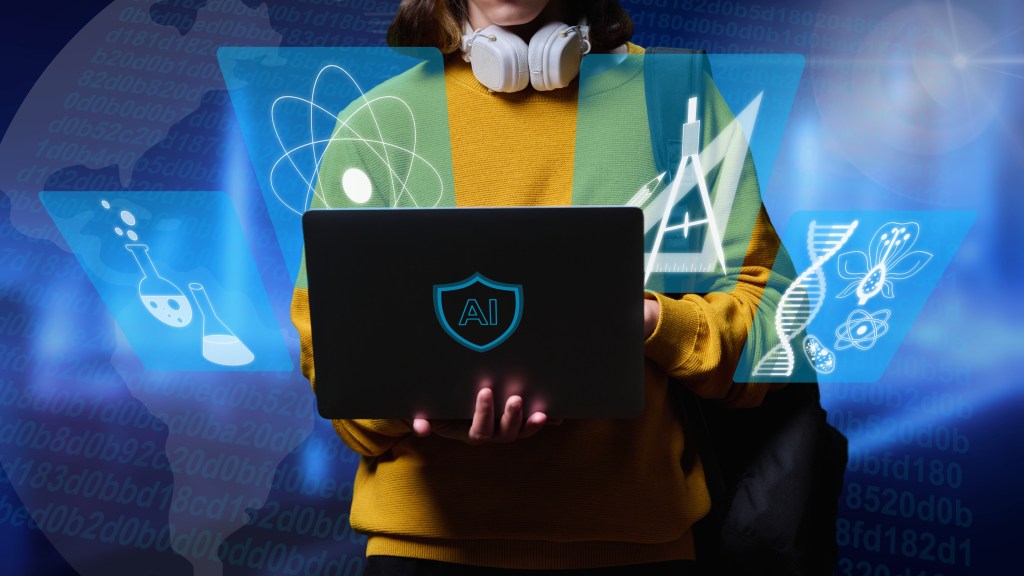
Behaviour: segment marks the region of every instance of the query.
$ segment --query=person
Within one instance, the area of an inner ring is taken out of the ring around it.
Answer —
[[[368,534],[366,574],[476,574],[488,572],[601,570],[607,574],[686,573],[696,555],[692,527],[711,507],[702,467],[669,394],[669,386],[684,386],[697,394],[739,406],[757,406],[771,387],[761,384],[735,384],[732,379],[770,275],[780,242],[761,204],[758,186],[748,157],[733,211],[753,228],[722,242],[729,256],[742,262],[730,290],[674,296],[650,292],[644,294],[645,365],[644,412],[638,419],[549,421],[544,413],[523,414],[523,399],[515,395],[498,407],[489,388],[479,390],[473,418],[467,421],[403,420],[338,420],[331,422],[343,441],[362,457],[356,476],[351,515],[352,528]],[[642,54],[644,49],[629,42],[633,24],[616,0],[403,0],[387,35],[392,46],[435,46],[445,54],[443,77],[448,107],[455,200],[457,206],[566,205],[574,202],[574,190],[586,190],[603,178],[642,183],[655,175],[640,84],[616,114],[615,126],[628,126],[613,141],[593,143],[615,166],[604,174],[575,173],[578,80],[556,89],[501,92],[484,86],[463,57],[463,36],[496,25],[526,41],[550,22],[588,25],[587,42],[592,53]],[[316,194],[318,206],[344,205],[341,173],[348,166],[374,159],[340,146],[324,155]],[[300,336],[302,370],[316,388],[304,267],[294,293],[291,316]],[[722,99],[712,90],[704,114],[705,134],[720,130],[733,117]],[[415,72],[388,87],[415,98]],[[616,203],[624,204],[637,185]],[[573,306],[571,292],[564,305]]]

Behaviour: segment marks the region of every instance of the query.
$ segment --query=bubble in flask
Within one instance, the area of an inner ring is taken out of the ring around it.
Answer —
[[[151,295],[145,294],[141,296],[147,308],[151,314],[159,320],[172,327],[185,327],[191,320],[191,311],[189,302],[184,296],[172,295]]]

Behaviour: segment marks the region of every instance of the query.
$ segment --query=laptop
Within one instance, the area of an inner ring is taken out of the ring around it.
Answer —
[[[641,209],[626,207],[531,207],[525,208],[367,209],[316,210],[304,213],[303,221],[318,410],[324,418],[471,418],[478,389],[486,386],[494,390],[497,416],[510,395],[522,396],[525,415],[541,410],[551,418],[633,418],[643,410],[643,217]]]

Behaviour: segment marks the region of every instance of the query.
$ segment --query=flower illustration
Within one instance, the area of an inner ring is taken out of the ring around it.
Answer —
[[[906,279],[915,275],[929,262],[933,255],[924,251],[911,251],[917,240],[920,233],[920,226],[915,222],[902,223],[891,222],[885,224],[878,229],[869,243],[868,252],[854,251],[841,254],[837,259],[838,273],[841,278],[853,281],[836,298],[846,298],[855,292],[858,297],[858,305],[863,305],[880,291],[885,298],[893,298],[894,294],[892,281]]]

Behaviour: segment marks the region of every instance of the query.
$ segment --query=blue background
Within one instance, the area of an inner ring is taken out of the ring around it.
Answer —
[[[723,2],[634,0],[622,2],[636,19],[636,43],[706,48],[716,52],[801,52],[808,63],[764,198],[780,230],[800,210],[971,210],[976,220],[878,384],[838,384],[823,386],[823,399],[833,422],[851,437],[851,465],[841,505],[840,533],[854,525],[897,530],[896,548],[876,552],[842,540],[840,573],[991,574],[1015,571],[1023,502],[1018,490],[1024,467],[1020,444],[1022,395],[1019,286],[1024,277],[1020,219],[1024,151],[1020,134],[1024,97],[1024,7],[1014,0],[924,2],[925,14],[905,13],[911,2],[822,0]],[[6,188],[0,198],[0,248],[26,255],[29,261],[4,260],[0,267],[0,309],[5,320],[20,318],[57,325],[68,338],[42,341],[30,329],[2,337],[3,390],[28,389],[39,398],[72,387],[98,402],[131,407],[147,425],[137,430],[90,422],[90,428],[163,446],[171,441],[170,427],[144,409],[130,387],[139,371],[113,362],[121,336],[72,255],[13,226],[9,216],[22,197]],[[279,325],[288,329],[289,278],[225,92],[213,91],[189,118],[214,113],[229,119],[221,123],[183,122],[168,134],[200,133],[225,144],[210,151],[181,149],[180,156],[227,168],[203,181],[138,169],[126,183],[111,168],[70,165],[46,177],[46,189],[144,189],[158,183],[168,190],[226,190],[239,213]],[[250,525],[228,527],[224,537],[230,545],[283,542],[312,557],[327,550],[356,566],[362,540],[354,536],[325,540],[264,526],[272,512],[305,505],[345,514],[345,498],[325,499],[314,489],[353,476],[355,461],[309,404],[300,415],[301,442],[280,457],[277,480],[251,507]],[[0,38],[10,58],[0,90],[2,125],[9,126],[36,80],[44,77],[52,59],[109,3],[86,1],[65,4],[21,3],[6,6]],[[118,546],[57,541],[57,549],[41,532],[2,522],[0,532],[7,574],[87,574],[146,569],[156,573],[189,574],[189,562],[172,552],[152,553]],[[271,12],[270,22],[285,45],[381,44],[384,24],[397,3],[389,0],[365,9],[337,8],[351,27],[311,20],[290,23]],[[873,511],[864,496],[873,488],[914,502],[943,497],[973,511],[968,527]],[[938,485],[883,476],[868,463],[905,458],[959,480]],[[971,562],[949,565],[919,557],[928,532],[936,542],[971,543]],[[753,19],[736,15],[736,6],[787,10],[766,25],[776,36],[742,32]],[[0,483],[0,511],[28,497],[6,479],[23,454],[4,453],[5,478]],[[37,421],[56,425],[71,419],[3,408],[3,424]],[[43,275],[55,303],[44,312],[24,291]],[[273,0],[267,6],[324,12],[324,2]],[[970,40],[975,51],[961,74],[948,56]],[[170,15],[189,12],[174,2],[161,2],[153,16],[172,25]],[[675,21],[706,22],[691,32],[666,30]],[[140,514],[155,523],[167,522],[167,511],[153,510]],[[936,441],[946,436],[967,439],[967,450]],[[225,574],[260,573],[227,562]],[[171,483],[173,475],[154,466],[156,481]],[[71,376],[44,378],[47,365]],[[903,537],[915,542],[913,555],[902,549]],[[297,371],[284,387],[302,384]],[[901,18],[915,25],[899,29]],[[4,159],[3,170],[18,170]]]

